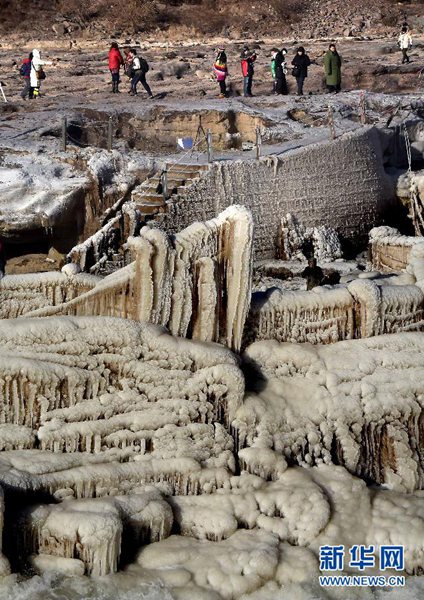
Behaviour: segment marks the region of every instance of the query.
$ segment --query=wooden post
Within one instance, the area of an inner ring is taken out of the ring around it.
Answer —
[[[257,125],[256,130],[256,159],[259,159],[261,155],[261,141],[262,143],[261,136],[261,132],[259,127]]]
[[[62,122],[61,141],[61,151],[66,152],[67,148],[67,118],[63,116]]]
[[[166,168],[162,173],[162,191],[164,199],[165,200],[167,199],[168,193],[168,173]]]
[[[208,129],[207,134],[207,149],[208,159],[208,163],[211,163],[213,159],[212,137],[212,134],[210,129]]]
[[[109,117],[108,126],[108,130],[107,147],[108,151],[112,151],[113,143],[113,125],[112,116]]]
[[[8,102],[3,89],[3,85],[1,81],[0,82],[0,91],[3,98],[3,100],[6,104]]]
[[[360,120],[363,125],[367,124],[366,123],[366,92],[362,90],[360,97]]]
[[[329,105],[328,110],[328,123],[330,130],[330,138],[331,140],[335,140],[336,136],[335,126],[334,122],[333,109],[331,105]]]

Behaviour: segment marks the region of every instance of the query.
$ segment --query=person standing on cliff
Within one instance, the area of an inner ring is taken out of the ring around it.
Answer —
[[[226,83],[226,79],[228,75],[227,56],[224,48],[219,48],[217,55],[215,59],[213,67],[217,82],[218,82],[220,90],[220,98],[225,98],[227,95]]]
[[[401,30],[398,40],[398,44],[402,52],[402,64],[409,63],[410,59],[408,55],[408,51],[412,46],[412,37],[410,33],[407,25],[404,25]]]
[[[341,70],[342,60],[341,56],[337,53],[336,45],[332,43],[324,57],[324,69],[326,78],[326,82],[327,88],[329,92],[339,92],[341,89]]]
[[[250,51],[246,45],[241,54],[241,65],[244,82],[243,93],[245,97],[252,97],[252,87],[254,71],[254,67],[253,65],[256,60],[257,56],[255,52]]]
[[[28,96],[32,100],[32,94],[30,80],[31,67],[32,63],[33,56],[31,52],[27,58],[23,59],[22,63],[19,68],[19,73],[24,81],[24,86],[20,94],[21,98],[25,101]]]
[[[293,67],[292,74],[295,78],[297,83],[297,94],[301,97],[303,94],[303,88],[304,82],[307,77],[308,73],[308,68],[311,64],[310,58],[306,53],[304,47],[300,46],[297,50],[296,54],[292,62]]]
[[[111,74],[112,80],[112,93],[119,93],[120,72],[120,68],[124,63],[124,61],[117,42],[112,42],[111,47],[109,51],[108,57],[109,69]]]

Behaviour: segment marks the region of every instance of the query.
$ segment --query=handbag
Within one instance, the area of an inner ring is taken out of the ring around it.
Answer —
[[[300,73],[300,67],[296,65],[294,65],[292,71],[292,76],[296,78],[299,77]]]
[[[46,74],[44,70],[43,70],[41,66],[40,66],[38,70],[36,70],[36,75],[38,80],[41,81],[46,79]]]

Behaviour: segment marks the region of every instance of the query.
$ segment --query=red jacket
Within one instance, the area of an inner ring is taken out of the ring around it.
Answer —
[[[256,59],[256,53],[245,58],[242,58],[241,63],[243,77],[252,76],[254,72],[253,65]]]
[[[112,70],[119,70],[120,66],[124,63],[123,58],[119,50],[115,49],[116,48],[111,48],[108,55],[109,63],[109,69]]]

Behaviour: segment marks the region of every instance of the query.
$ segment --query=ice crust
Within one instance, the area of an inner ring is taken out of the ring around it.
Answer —
[[[396,335],[342,342],[327,346],[300,345],[275,342],[258,342],[247,348],[245,359],[252,369],[251,378],[254,391],[248,393],[233,425],[237,432],[238,447],[249,446],[274,449],[288,459],[304,466],[323,463],[343,464],[352,473],[393,489],[409,491],[424,487],[424,473],[422,469],[423,435],[422,431],[423,399],[422,381],[424,373],[423,336],[418,333],[404,333]]]
[[[0,327],[0,532],[4,527],[5,551],[21,569],[28,567],[45,577],[58,572],[68,577],[107,576],[126,566],[128,577],[160,579],[177,600],[274,599],[295,586],[316,585],[320,544],[405,545],[406,573],[419,575],[424,569],[424,517],[423,424],[424,335],[407,330],[421,329],[424,282],[424,245],[410,244],[405,270],[414,283],[379,281],[372,273],[345,285],[293,293],[272,292],[258,310],[268,314],[254,335],[275,338],[250,344],[241,358],[230,352],[245,343],[254,328],[249,321],[243,341],[243,331],[250,301],[253,229],[249,212],[232,206],[215,220],[195,225],[172,237],[148,226],[128,243],[134,262],[103,279],[81,273],[71,265],[62,273],[4,278],[0,283],[3,317]],[[0,576],[7,576],[11,568],[0,547]],[[283,339],[306,340],[314,344],[284,343]],[[5,502],[9,521],[2,521]],[[210,342],[223,341],[227,348]]]
[[[17,316],[24,313],[31,316],[73,315],[80,316],[111,316],[139,320],[167,326],[173,335],[187,337],[203,341],[218,341],[235,350],[240,350],[245,322],[250,303],[252,280],[252,260],[253,222],[249,211],[243,207],[231,206],[216,218],[204,223],[194,223],[185,230],[170,237],[160,230],[150,227],[143,227],[138,238],[129,238],[128,245],[134,257],[134,261],[101,280],[87,291],[61,299],[57,291],[56,276],[47,279],[53,289],[53,299],[44,288],[39,291],[40,298],[31,307],[28,287],[39,287],[30,279],[23,283],[13,279],[8,285],[14,289],[9,305],[4,308],[4,317]],[[77,285],[89,276],[80,274],[69,276]],[[66,273],[57,276],[58,280],[66,282]],[[78,259],[84,262],[84,256]]]
[[[316,581],[318,552],[320,544],[405,544],[407,573],[419,573],[424,567],[424,520],[420,431],[424,345],[422,333],[407,333],[320,346],[258,342],[247,349],[242,364],[250,389],[246,396],[238,359],[225,347],[175,338],[158,326],[105,317],[51,317],[0,321],[2,413],[5,449],[0,453],[0,482],[11,508],[15,497],[39,498],[38,503],[18,504],[7,528],[8,548],[20,565],[29,564],[37,573],[90,574],[94,576],[113,573],[138,554],[137,562],[127,569],[134,578],[147,573],[169,586],[176,598],[242,598],[251,594],[277,592],[283,586]],[[384,484],[387,489],[371,489],[357,475]]]
[[[372,491],[364,483],[340,467],[321,465],[310,469],[289,469],[280,479],[280,486],[287,484],[291,497],[287,505],[277,504],[277,510],[298,510],[302,513],[300,529],[302,536],[289,542],[282,526],[273,531],[265,526],[272,517],[259,519],[255,528],[240,529],[228,537],[217,542],[204,539],[203,530],[199,528],[195,537],[175,536],[143,548],[140,552],[137,561],[143,569],[149,569],[165,581],[173,580],[178,597],[203,597],[201,593],[212,588],[221,599],[245,598],[261,589],[262,593],[252,597],[269,599],[277,596],[281,587],[316,581],[318,573],[317,555],[320,545],[344,544],[347,548],[357,543],[378,546],[382,544],[405,544],[406,562],[408,572],[419,571],[424,557],[422,532],[423,524],[422,493],[400,494],[382,490]],[[234,503],[242,505],[249,493],[260,497],[270,513],[276,505],[267,496],[267,486],[255,479],[238,484],[244,491],[242,496],[236,492]],[[178,502],[192,502],[193,521],[196,515],[196,502],[205,506],[210,499],[213,515],[220,515],[213,497],[177,498]],[[395,507],[403,506],[402,516],[387,503],[391,497]],[[404,519],[411,519],[414,523],[414,533],[407,529]],[[302,504],[309,493],[311,498],[302,511]],[[221,531],[224,532],[226,521],[221,517]],[[251,476],[241,475],[241,481]],[[249,514],[248,509],[244,507],[244,515]],[[218,495],[226,497],[228,491]]]
[[[153,458],[165,459],[178,456],[177,444],[184,454],[211,466],[232,449],[232,440],[219,421],[229,424],[243,398],[244,382],[235,358],[228,349],[209,344],[203,345],[172,337],[158,326],[110,318],[84,318],[57,317],[46,319],[26,319],[0,321],[1,391],[3,402],[0,408],[0,420],[7,426],[16,428],[16,448],[29,446],[34,432],[38,448],[55,452],[98,453],[109,450]],[[4,444],[11,444],[12,435],[4,437]],[[224,457],[220,464],[225,465],[227,461]]]

